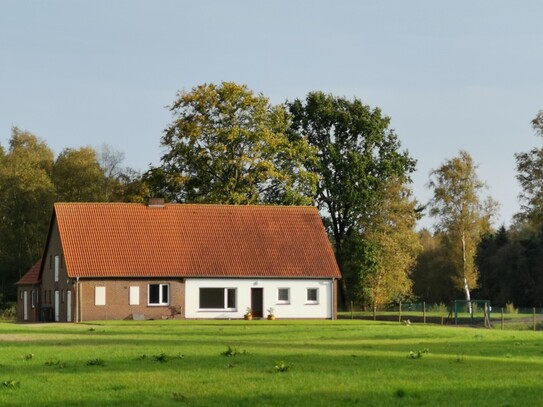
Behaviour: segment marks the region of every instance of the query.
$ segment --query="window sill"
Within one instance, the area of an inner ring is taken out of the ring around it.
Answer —
[[[169,304],[147,304],[148,307],[169,307]]]
[[[237,312],[237,309],[198,309],[197,312],[233,312],[231,313]]]

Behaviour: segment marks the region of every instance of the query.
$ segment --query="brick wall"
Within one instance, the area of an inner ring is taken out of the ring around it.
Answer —
[[[100,320],[109,320],[132,319],[134,314],[146,319],[179,318],[184,318],[184,310],[185,286],[182,279],[170,279],[166,280],[152,279],[108,279],[106,280],[80,280],[79,285],[80,306],[79,310],[81,321]],[[167,285],[169,293],[168,305],[157,305],[149,304],[149,289],[150,285]],[[130,305],[130,287],[139,287],[138,304]],[[105,294],[105,305],[96,305],[97,297],[97,287],[104,287],[98,290]]]

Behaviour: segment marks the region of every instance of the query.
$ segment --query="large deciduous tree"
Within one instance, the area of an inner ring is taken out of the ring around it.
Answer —
[[[471,300],[470,291],[477,286],[478,271],[475,262],[475,258],[477,246],[484,234],[490,231],[492,218],[497,208],[497,203],[489,197],[484,200],[480,195],[485,188],[485,184],[478,178],[476,171],[477,167],[470,155],[465,151],[461,150],[458,156],[448,160],[430,174],[429,188],[433,190],[433,197],[430,202],[430,215],[436,218],[435,229],[441,234],[449,259],[455,272],[451,277],[455,287],[463,291],[466,300]]]
[[[12,131],[8,150],[0,159],[0,271],[2,287],[2,291],[9,299],[13,299],[13,285],[40,256],[42,252],[52,204],[55,196],[55,189],[51,180],[51,176],[54,154],[45,142],[27,131],[23,131],[15,127]]]
[[[359,286],[357,293],[363,303],[371,306],[375,312],[379,307],[393,301],[401,301],[410,296],[412,292],[412,286],[411,273],[415,265],[417,257],[422,249],[415,227],[418,217],[416,210],[417,202],[411,198],[411,192],[406,186],[399,182],[390,182],[384,189],[379,209],[363,227],[365,244],[369,249],[370,256],[362,261],[366,266],[359,267]]]
[[[272,106],[266,97],[255,94],[245,86],[223,81],[220,85],[206,84],[195,87],[189,92],[181,92],[171,108],[175,118],[162,137],[162,145],[166,150],[160,167],[152,169],[146,177],[156,192],[162,193],[169,200],[181,202],[200,202],[242,204],[271,203],[290,204],[312,204],[317,176],[306,169],[306,165],[314,160],[314,151],[303,138],[289,137],[290,117],[283,106]]]
[[[57,192],[57,200],[68,202],[95,202],[104,200],[103,187],[105,183],[105,175],[99,164],[96,150],[90,147],[83,147],[78,149],[68,148],[64,149],[58,156],[53,167],[53,179]]]
[[[325,222],[334,245],[338,262],[343,276],[342,285],[342,298],[344,306],[353,295],[358,282],[359,272],[356,259],[362,256],[368,260],[376,250],[366,239],[365,232],[373,217],[379,213],[385,186],[393,180],[402,184],[408,182],[410,173],[415,170],[415,162],[406,151],[400,151],[400,143],[396,134],[390,127],[390,118],[383,115],[378,108],[371,108],[357,99],[351,100],[318,92],[310,92],[304,100],[298,100],[288,103],[289,110],[293,116],[292,132],[297,136],[306,138],[311,146],[317,149],[318,161],[309,167],[314,172],[320,175],[317,191],[317,202],[325,218]]]
[[[543,148],[535,148],[527,152],[515,154],[517,165],[517,177],[522,189],[520,196],[521,204],[521,212],[516,215],[517,219],[523,221],[529,221],[535,224],[539,224],[543,223]],[[532,125],[537,135],[543,136],[543,110],[541,110],[532,121]]]

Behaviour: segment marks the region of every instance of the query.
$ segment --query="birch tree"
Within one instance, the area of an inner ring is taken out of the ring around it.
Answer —
[[[497,203],[490,197],[483,199],[481,195],[486,186],[478,177],[476,172],[477,166],[470,155],[462,149],[457,156],[448,160],[430,174],[429,188],[433,190],[433,197],[429,203],[430,215],[436,218],[435,228],[437,232],[443,234],[443,242],[454,270],[451,278],[455,287],[462,290],[467,301],[471,299],[471,290],[477,287],[478,272],[475,262],[475,258],[477,246],[484,234],[490,231],[492,218],[497,208]]]

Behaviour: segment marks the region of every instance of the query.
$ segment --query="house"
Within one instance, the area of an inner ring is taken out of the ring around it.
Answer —
[[[19,320],[75,322],[94,320],[179,318],[196,319],[242,319],[247,309],[252,309],[254,317],[266,317],[268,308],[273,308],[277,318],[336,318],[337,279],[341,277],[332,249],[317,209],[313,207],[208,205],[200,204],[165,204],[160,200],[153,200],[148,204],[104,203],[56,203],[54,207],[42,260],[18,282]]]

